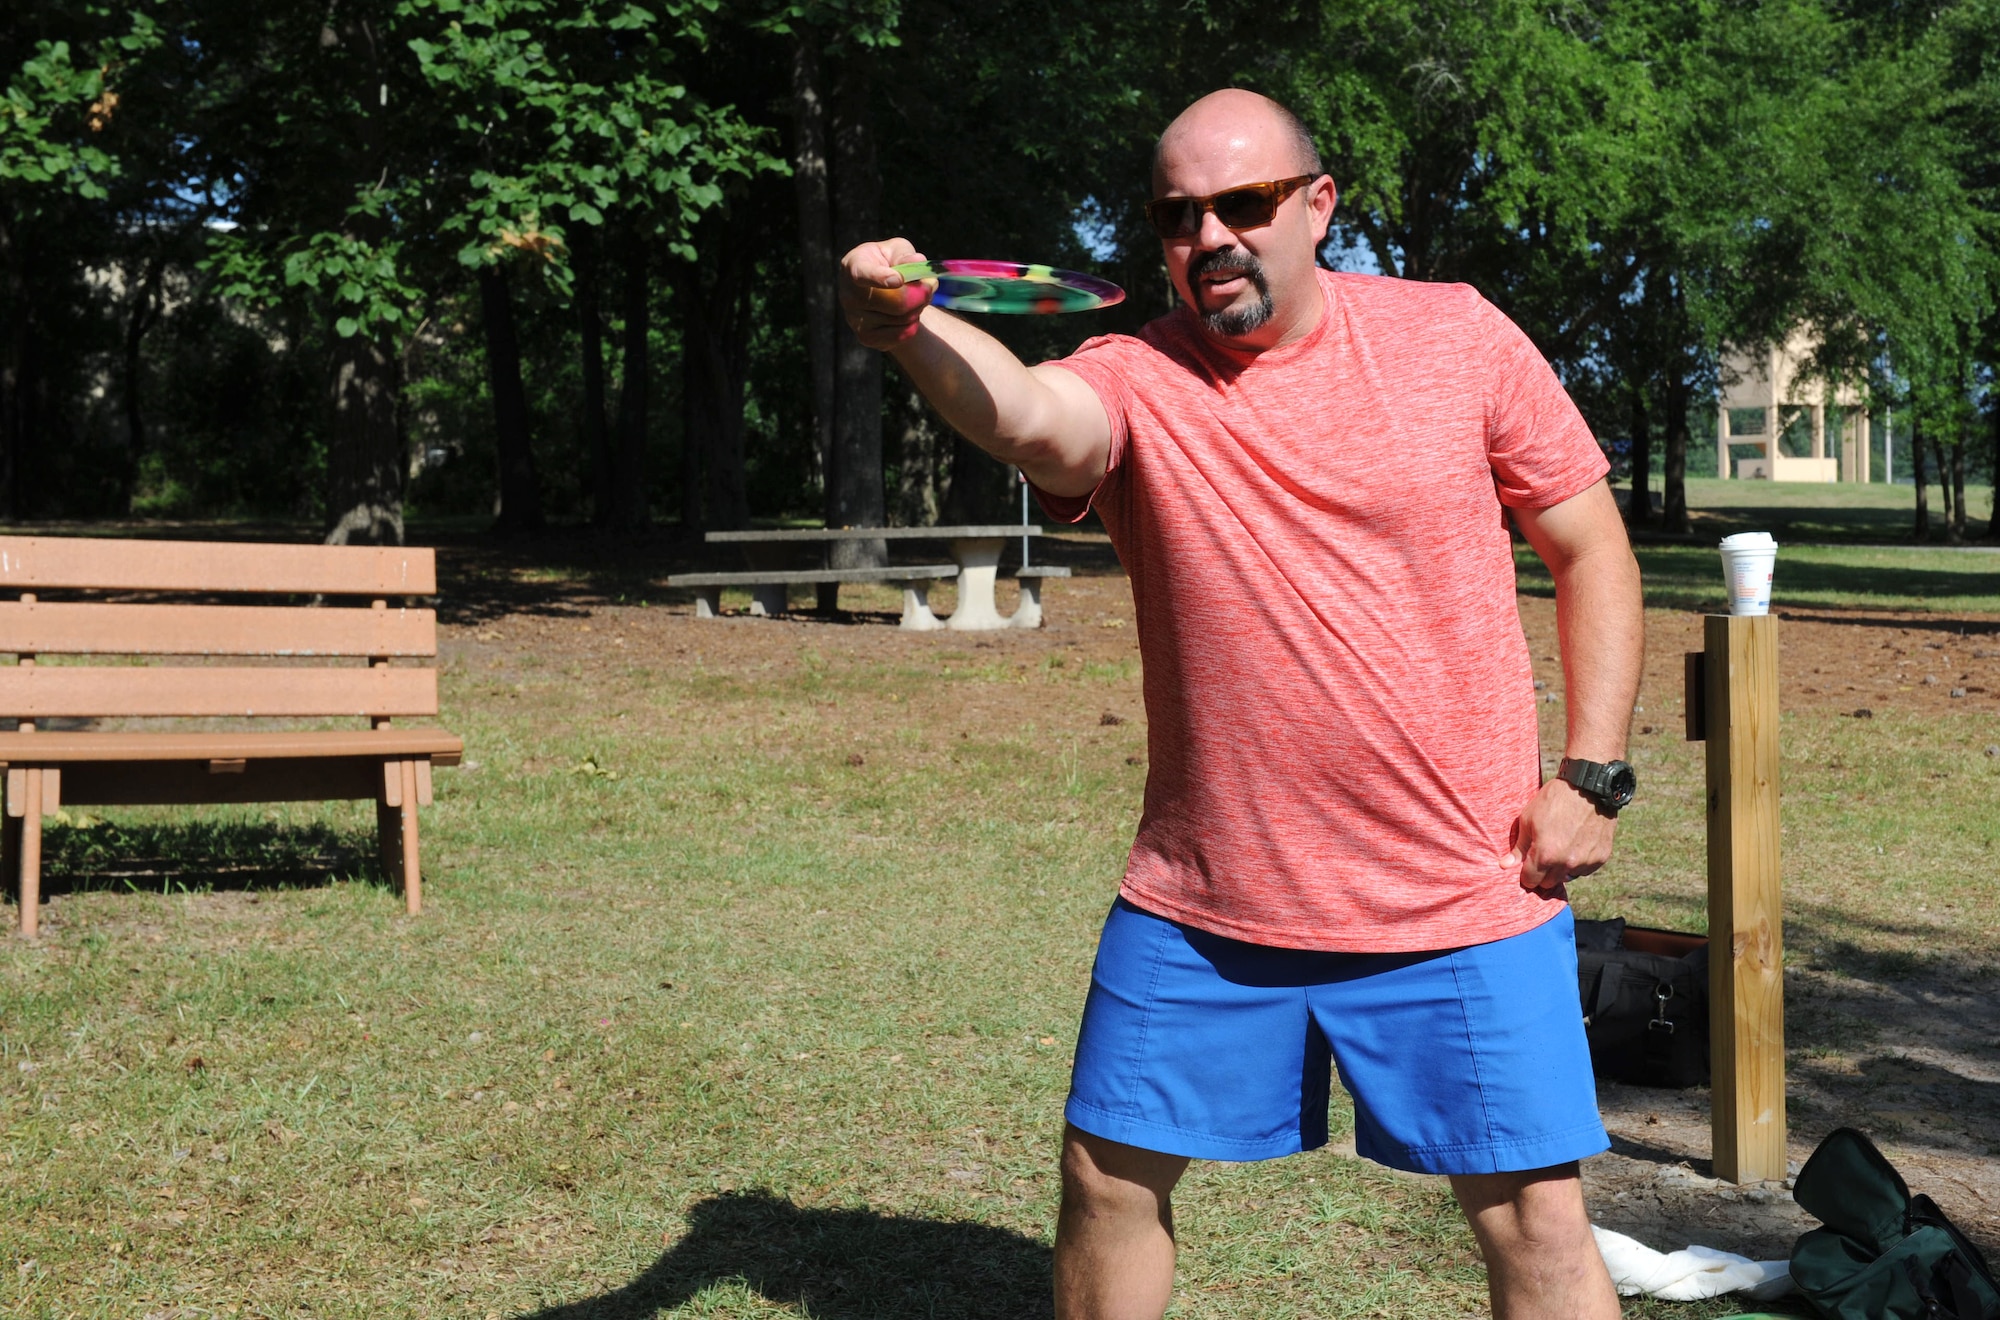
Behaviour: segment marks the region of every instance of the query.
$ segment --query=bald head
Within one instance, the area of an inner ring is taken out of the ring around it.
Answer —
[[[1323,307],[1314,257],[1327,231],[1338,198],[1305,128],[1290,110],[1268,97],[1242,89],[1226,89],[1203,97],[1178,116],[1160,137],[1154,160],[1153,197],[1203,199],[1198,212],[1183,206],[1161,235],[1163,257],[1176,291],[1210,337],[1233,347],[1257,351],[1297,340],[1318,323]],[[1260,187],[1267,191],[1248,193],[1219,208],[1215,201],[1236,191]],[[1274,187],[1304,175],[1309,181],[1281,193]]]
[[[1267,96],[1242,89],[1230,88],[1211,93],[1194,102],[1165,129],[1157,143],[1153,163],[1153,183],[1156,196],[1162,191],[1164,166],[1172,157],[1189,155],[1244,154],[1266,155],[1275,148],[1289,161],[1291,173],[1317,175],[1324,172],[1322,160],[1303,121],[1285,105]]]

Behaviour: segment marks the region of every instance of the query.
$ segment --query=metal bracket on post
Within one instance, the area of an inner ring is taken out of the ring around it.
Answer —
[[[1710,942],[1712,1155],[1715,1176],[1739,1183],[1784,1178],[1787,1173],[1783,1007],[1782,901],[1779,866],[1779,734],[1776,617],[1711,615],[1705,618],[1705,650],[1685,657],[1687,737],[1706,741],[1709,938]]]

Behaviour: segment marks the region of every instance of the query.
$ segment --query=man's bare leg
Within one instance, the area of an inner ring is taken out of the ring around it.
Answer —
[[[1160,1320],[1171,1298],[1175,1259],[1170,1194],[1190,1160],[1105,1140],[1066,1125],[1061,1167],[1062,1197],[1055,1246],[1055,1287],[1057,1320]]]
[[[1478,1241],[1487,1267],[1493,1320],[1617,1320],[1621,1306],[1591,1232],[1575,1162],[1544,1169],[1502,1174],[1453,1176],[1450,1181]]]

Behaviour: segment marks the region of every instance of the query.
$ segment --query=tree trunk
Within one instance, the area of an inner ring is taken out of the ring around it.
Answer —
[[[704,392],[713,416],[703,436],[707,520],[716,529],[739,529],[748,526],[744,409],[750,330],[748,287],[751,273],[743,243],[731,240],[725,227],[724,250],[705,304],[704,362],[707,386]]]
[[[400,372],[397,352],[372,326],[344,340],[335,335],[331,379],[332,424],[328,436],[327,544],[402,544],[404,532],[402,503],[405,461],[399,423]],[[386,88],[377,29],[364,10],[329,8],[322,46],[353,46],[359,58],[352,140],[347,187],[374,188],[386,174],[385,120]],[[389,221],[382,215],[354,214],[345,235],[374,247],[389,234]]]
[[[1686,458],[1689,440],[1688,415],[1692,394],[1685,373],[1685,364],[1676,358],[1668,370],[1662,402],[1666,412],[1664,423],[1664,455],[1662,528],[1670,533],[1684,534],[1690,531],[1685,485]]]
[[[829,527],[881,527],[885,520],[882,450],[883,363],[880,354],[862,345],[843,321],[838,328],[835,427],[832,461],[828,464],[826,522]],[[849,54],[834,88],[833,151],[833,210],[835,247],[842,251],[879,236],[880,177],[872,130],[870,73],[864,54]],[[879,539],[836,541],[829,561],[836,567],[876,566],[886,562],[886,543]]]
[[[1929,542],[1931,530],[1928,499],[1924,432],[1913,407],[1910,425],[1912,467],[1915,495],[1913,536],[1920,543]]]
[[[1952,446],[1952,545],[1964,544],[1966,538],[1966,443],[1971,437],[1960,427],[1958,443]]]
[[[1652,438],[1646,405],[1644,384],[1636,382],[1630,386],[1630,494],[1626,511],[1626,524],[1633,529],[1651,527],[1654,523],[1651,501],[1651,467]]]
[[[614,461],[613,526],[622,531],[644,530],[650,519],[644,465],[648,429],[650,302],[645,242],[635,228],[626,235],[624,285],[621,294],[623,321],[622,371]]]
[[[143,340],[160,314],[159,288],[166,261],[166,245],[160,242],[147,263],[139,288],[135,290],[127,320],[123,349],[123,407],[127,433],[123,490],[123,503],[129,515],[136,492],[139,466],[146,447],[143,402]]]
[[[942,426],[920,394],[903,373],[892,371],[886,388],[891,399],[891,431],[895,438],[897,479],[890,514],[894,526],[931,526],[940,522],[943,488],[948,484],[949,429]]]
[[[681,329],[682,399],[682,431],[679,491],[679,538],[692,551],[702,545],[702,535],[707,529],[704,514],[704,465],[708,431],[713,411],[706,397],[708,350],[699,315],[686,305],[695,295],[684,295],[677,286],[674,301]]]
[[[604,528],[612,524],[616,503],[616,473],[607,418],[597,242],[600,235],[594,232],[581,234],[574,250],[576,266],[576,293],[581,359],[581,432],[591,468],[592,523]]]
[[[675,277],[675,304],[680,330],[683,374],[684,464],[683,519],[685,532],[742,528],[748,524],[745,472],[744,391],[749,352],[748,288],[751,256],[728,215],[716,214],[703,223],[696,245],[702,259],[678,267]]]
[[[1959,515],[1951,482],[1951,467],[1942,435],[1934,431],[1931,436],[1932,455],[1935,461],[1937,477],[1944,514],[1946,541],[1953,543],[1958,541]]]
[[[25,419],[27,348],[32,333],[30,308],[8,208],[0,205],[0,271],[4,271],[7,328],[3,356],[0,360],[0,516],[11,522],[19,519],[23,505],[20,495],[22,457],[26,450]]]
[[[543,519],[529,433],[529,420],[509,283],[505,269],[496,264],[482,267],[478,275],[484,325],[489,384],[494,409],[499,493],[496,529],[512,533],[541,527]]]
[[[1986,537],[1989,543],[2000,544],[2000,398],[1990,398],[1989,404],[1992,438],[1992,458],[1990,470],[1992,500]]]
[[[950,458],[951,467],[949,484],[942,503],[940,518],[947,523],[976,524],[1014,521],[1018,514],[1009,507],[1011,469],[953,431]]]
[[[838,254],[834,247],[827,139],[827,116],[817,36],[803,27],[794,38],[792,76],[794,127],[793,162],[799,220],[801,270],[806,314],[805,333],[814,434],[813,457],[824,490],[834,445],[836,400],[836,333],[839,326],[835,278]]]
[[[1938,502],[1944,506],[1944,540],[1955,546],[1958,542],[1958,500],[1952,499],[1952,459],[1941,432],[1930,432],[1930,455],[1938,466]]]
[[[330,385],[332,420],[328,449],[327,544],[396,545],[403,544],[402,496],[404,457],[397,415],[398,383],[397,361],[392,347],[360,333],[345,339],[336,338]]]

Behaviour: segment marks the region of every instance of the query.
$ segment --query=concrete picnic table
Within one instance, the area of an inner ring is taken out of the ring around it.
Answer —
[[[1042,577],[1068,576],[1067,568],[1025,568],[1021,569],[1022,603],[1012,618],[999,613],[994,590],[1000,558],[1007,540],[1044,535],[1042,527],[1030,524],[991,524],[922,527],[834,528],[717,531],[706,533],[707,542],[744,544],[755,557],[755,547],[860,540],[942,540],[957,566],[958,606],[947,620],[939,620],[929,609],[922,584],[907,584],[904,629],[992,630],[1013,627],[1039,627],[1041,620],[1039,588]]]

